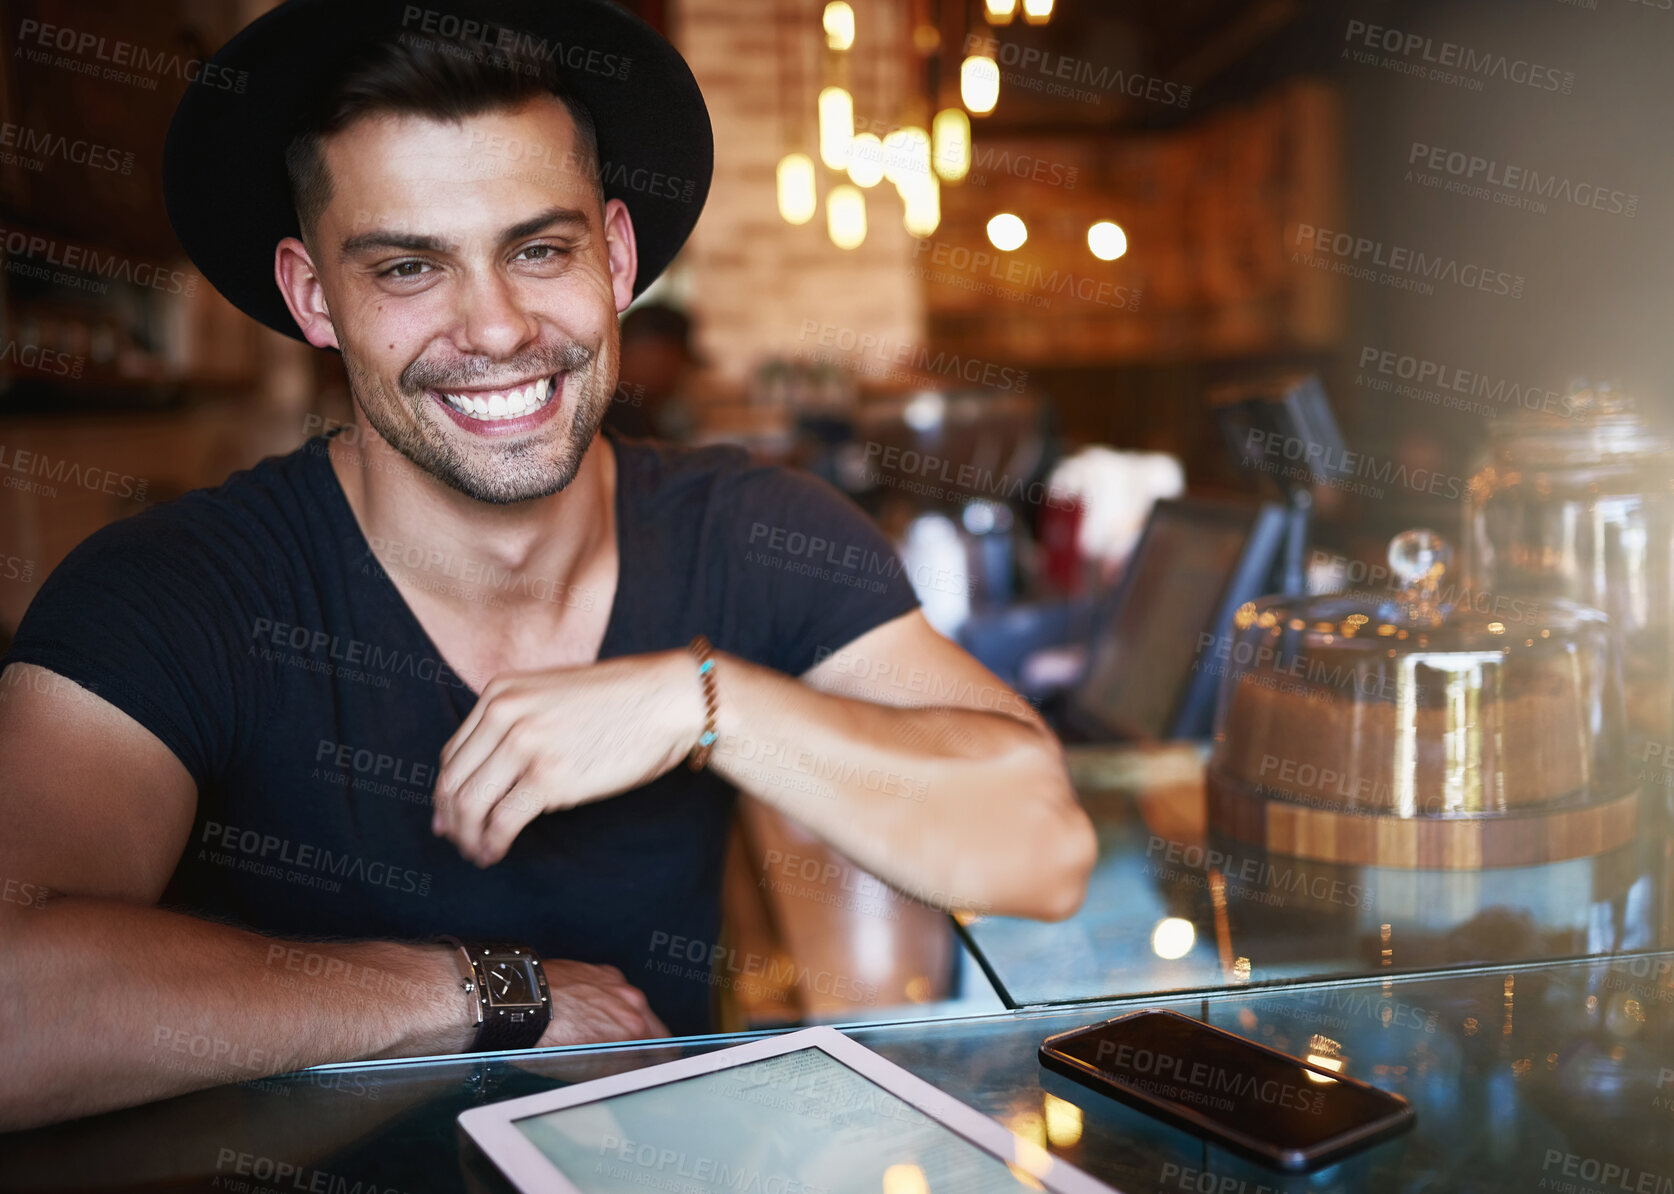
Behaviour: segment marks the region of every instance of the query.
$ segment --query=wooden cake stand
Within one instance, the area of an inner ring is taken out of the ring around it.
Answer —
[[[1212,767],[1207,776],[1207,818],[1210,829],[1277,854],[1342,864],[1415,869],[1465,870],[1545,864],[1605,853],[1631,841],[1636,832],[1641,794],[1637,789],[1614,799],[1586,806],[1479,816],[1400,816],[1309,805],[1251,792],[1239,783],[1220,777]]]

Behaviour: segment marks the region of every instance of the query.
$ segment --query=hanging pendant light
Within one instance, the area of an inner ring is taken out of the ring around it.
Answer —
[[[913,177],[900,191],[904,204],[903,222],[908,233],[916,238],[923,239],[933,234],[939,225],[941,214],[939,195],[940,183],[934,174]]]
[[[939,111],[932,122],[932,157],[936,174],[946,182],[959,182],[967,176],[971,163],[971,133],[969,119],[963,109],[950,107]]]
[[[1128,246],[1126,234],[1120,226],[1110,221],[1099,221],[1089,228],[1087,238],[1089,249],[1095,257],[1105,261],[1115,260],[1126,253]]]
[[[1003,251],[1011,251],[1020,247],[1027,240],[1027,228],[1021,218],[1011,213],[1000,213],[991,218],[986,227],[987,234],[991,244]]]
[[[851,184],[841,184],[832,188],[828,194],[826,204],[829,237],[837,247],[847,250],[856,248],[864,242],[867,231],[867,220],[864,193]]]
[[[853,100],[848,91],[840,87],[827,87],[820,92],[818,103],[820,156],[825,165],[834,170],[842,170],[847,167],[851,144],[854,137]]]
[[[817,211],[816,176],[814,163],[807,154],[791,153],[784,156],[778,164],[776,173],[778,209],[782,218],[792,225],[806,224]]]
[[[965,59],[961,65],[960,80],[961,99],[965,107],[973,114],[984,115],[995,109],[1000,85],[1000,72],[997,62],[991,57],[973,55]]]
[[[1033,25],[1043,25],[1049,22],[1053,9],[1053,0],[1022,0],[1023,15],[1026,23]]]
[[[847,170],[851,181],[860,187],[869,188],[877,185],[885,176],[885,149],[883,143],[875,134],[864,132],[856,134],[851,143]]]
[[[1018,0],[985,0],[984,8],[985,16],[989,24],[1002,26],[1011,24],[1017,9]]]
[[[851,5],[843,0],[833,0],[824,7],[823,26],[829,48],[836,51],[847,51],[852,47],[855,35],[855,15]]]
[[[883,140],[884,158],[883,175],[904,194],[904,188],[914,180],[931,175],[931,145],[929,135],[919,126],[905,126],[891,131]]]

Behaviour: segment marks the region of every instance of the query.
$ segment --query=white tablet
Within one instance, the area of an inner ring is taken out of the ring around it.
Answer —
[[[817,1027],[463,1112],[459,1124],[524,1194],[642,1194],[650,1190],[687,1194],[751,1191],[760,1194],[1007,1194],[1044,1189],[1052,1194],[1114,1194],[1112,1189],[829,1027]]]

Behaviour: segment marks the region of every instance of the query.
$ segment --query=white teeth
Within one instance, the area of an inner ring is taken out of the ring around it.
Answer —
[[[553,378],[543,378],[516,389],[496,392],[486,395],[463,395],[443,393],[442,397],[454,409],[485,421],[519,417],[533,412],[546,404],[554,391]]]

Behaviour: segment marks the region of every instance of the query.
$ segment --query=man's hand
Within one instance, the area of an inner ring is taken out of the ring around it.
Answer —
[[[434,801],[433,831],[455,842],[463,856],[483,867],[502,859],[520,831],[538,815],[608,797],[650,782],[679,763],[701,732],[705,713],[696,663],[687,651],[677,650],[622,658],[575,668],[500,674],[485,686],[481,699],[442,750]]]
[[[621,971],[612,966],[548,960],[543,962],[552,1001],[552,1018],[536,1047],[596,1043],[670,1037],[670,1031],[651,1010],[644,994],[626,981]]]

